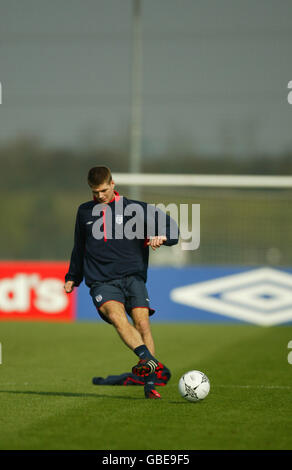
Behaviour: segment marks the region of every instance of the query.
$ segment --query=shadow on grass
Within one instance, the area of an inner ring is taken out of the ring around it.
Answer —
[[[143,390],[141,388],[141,397],[135,397],[127,395],[124,396],[94,393],[86,393],[64,392],[53,392],[25,390],[26,391],[16,390],[0,390],[0,393],[17,394],[44,396],[64,397],[92,398],[98,399],[103,398],[113,399],[134,400],[141,400],[145,401]],[[155,401],[167,403],[176,405],[180,405],[189,406],[191,402],[183,401],[165,400],[162,396],[162,400],[146,400],[151,402]]]
[[[145,400],[144,394],[141,395],[141,397],[124,396],[114,395],[87,393],[83,393],[61,392],[55,392],[37,391],[25,390],[27,391],[11,390],[0,390],[0,393],[19,394],[31,395],[48,396],[59,397],[57,396],[64,397],[69,397],[92,398],[98,398],[96,399],[105,398],[115,399],[134,400]]]

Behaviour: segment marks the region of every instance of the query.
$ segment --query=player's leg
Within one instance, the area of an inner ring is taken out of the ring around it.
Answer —
[[[139,346],[143,345],[143,340],[139,332],[128,320],[127,316],[125,312],[124,305],[118,302],[114,301],[109,301],[98,308],[102,314],[115,328],[120,337],[127,346],[134,351]]]
[[[149,309],[146,307],[137,307],[132,309],[131,314],[133,321],[134,326],[139,332],[142,338],[143,342],[147,347],[150,352],[154,357],[155,353],[155,347],[150,325],[149,314]]]
[[[97,283],[91,287],[90,294],[94,304],[103,320],[113,325],[116,329],[121,338],[128,347],[132,349],[139,358],[155,359],[144,343],[140,333],[129,320],[125,312],[125,306],[126,296],[128,295],[135,303],[129,305],[128,301],[126,308],[128,313],[130,313],[132,308],[138,305],[145,306],[140,303],[136,303],[136,300],[141,301],[139,296],[138,299],[130,290],[131,284],[136,284],[136,278],[132,276],[125,279],[115,280],[108,283]],[[142,298],[144,302],[148,294],[143,289]],[[138,281],[138,288],[140,283]],[[143,280],[142,283],[144,287]]]
[[[131,310],[131,316],[135,327],[139,332],[145,344],[153,357],[155,351],[154,342],[152,334],[151,329],[149,318],[149,309],[146,307],[136,307]],[[157,399],[161,398],[160,395],[155,388],[156,374],[155,371],[150,374],[144,377],[145,382],[144,389],[144,393],[146,398]]]
[[[139,358],[144,358],[138,362],[139,372],[142,370],[142,374],[140,373],[135,375],[148,375],[156,369],[159,364],[152,355],[144,343],[141,335],[137,328],[130,323],[126,314],[124,304],[124,293],[125,281],[123,282],[117,280],[107,284],[99,283],[91,288],[90,294],[97,309],[101,317],[107,322],[113,325],[122,340]],[[154,389],[153,392],[145,393],[146,398],[160,398],[160,395]]]
[[[145,282],[139,275],[133,275],[127,277],[125,280],[124,291],[126,295],[126,310],[132,317],[134,325],[140,333],[145,344],[135,350],[136,355],[140,358],[139,363],[132,368],[132,372],[136,375],[144,377],[160,370],[161,366],[159,362],[154,356],[154,343],[150,327],[149,314],[153,314],[154,310],[149,307],[149,297]]]
[[[144,343],[140,332],[128,321],[123,304],[115,301],[108,301],[99,308],[100,312],[115,328],[120,337],[127,346],[134,351],[136,355],[140,356],[143,352],[148,359],[142,360],[145,362],[145,366],[153,362],[153,366],[154,370],[151,374],[147,374],[148,376],[145,380],[144,393],[146,398],[159,399],[160,395],[155,389],[154,381],[156,377],[154,372],[159,363],[154,359],[147,347]]]

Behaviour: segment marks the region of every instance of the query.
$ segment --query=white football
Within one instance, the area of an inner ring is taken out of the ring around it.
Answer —
[[[207,376],[202,372],[197,370],[193,370],[185,373],[180,379],[178,385],[179,392],[183,398],[187,400],[192,402],[196,402],[204,399],[208,394],[210,390],[210,382]]]

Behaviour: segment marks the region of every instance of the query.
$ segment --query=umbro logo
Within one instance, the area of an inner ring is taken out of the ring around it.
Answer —
[[[94,221],[90,221],[86,222],[86,225],[92,224],[93,222]]]
[[[173,301],[198,309],[244,321],[264,326],[271,326],[292,321],[292,275],[286,272],[270,268],[257,268],[238,274],[234,274],[176,288],[172,290],[170,296]]]

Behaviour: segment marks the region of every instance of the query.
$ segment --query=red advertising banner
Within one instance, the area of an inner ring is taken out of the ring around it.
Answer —
[[[0,320],[59,321],[73,321],[75,318],[76,304],[75,291],[68,296],[64,291],[64,276],[68,269],[68,263],[64,262],[46,262],[30,261],[12,262],[8,261],[6,262],[0,262]]]

